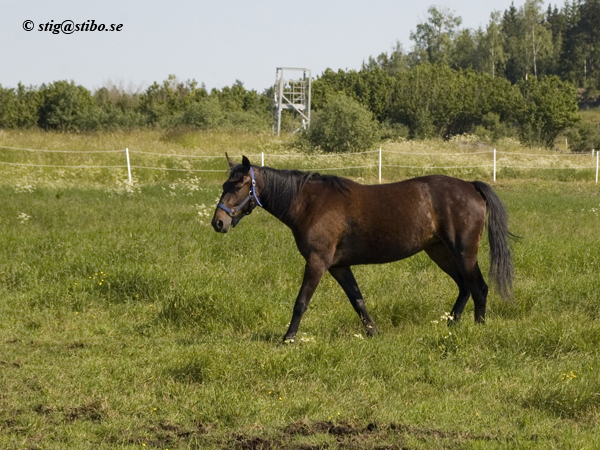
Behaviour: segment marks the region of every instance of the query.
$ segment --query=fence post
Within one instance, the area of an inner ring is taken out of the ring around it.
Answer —
[[[382,150],[380,146],[379,152],[379,156],[378,173],[378,177],[379,183],[381,183],[381,179],[382,161]]]
[[[129,152],[127,147],[126,149],[126,155],[127,165],[128,177],[128,181],[131,185],[132,181],[131,170]]]
[[[598,156],[600,156],[600,151],[597,151],[596,154],[596,184],[598,184]]]
[[[493,152],[493,180],[495,183],[496,179],[496,149],[494,149]]]
[[[264,152],[261,152],[261,166],[264,166]]]

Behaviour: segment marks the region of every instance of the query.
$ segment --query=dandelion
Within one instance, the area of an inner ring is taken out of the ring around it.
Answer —
[[[572,371],[571,371],[567,374],[568,373],[563,373],[561,380],[566,382],[568,383],[573,379],[577,377],[577,375]]]

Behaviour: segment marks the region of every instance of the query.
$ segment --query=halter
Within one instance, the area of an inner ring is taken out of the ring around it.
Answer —
[[[248,215],[252,212],[256,205],[263,207],[259,200],[255,190],[256,183],[255,181],[253,168],[250,167],[251,182],[251,186],[248,197],[240,204],[232,209],[229,208],[220,202],[218,203],[217,207],[225,211],[232,219],[232,226],[235,227],[244,216]],[[244,213],[240,218],[236,220],[235,215],[249,202],[251,202],[249,210]]]

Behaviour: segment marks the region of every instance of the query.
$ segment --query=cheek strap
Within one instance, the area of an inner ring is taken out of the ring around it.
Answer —
[[[252,212],[256,205],[262,207],[257,195],[255,189],[256,184],[252,167],[250,168],[251,180],[251,188],[248,197],[246,197],[242,203],[236,206],[232,210],[220,202],[218,203],[217,207],[225,211],[232,219],[232,226],[235,227],[244,216],[248,215]],[[235,217],[237,214],[250,200],[251,204],[250,209],[237,219]]]

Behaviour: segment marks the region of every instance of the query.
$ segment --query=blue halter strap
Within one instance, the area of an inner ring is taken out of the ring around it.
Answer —
[[[250,214],[253,210],[255,206],[254,201],[258,206],[263,207],[263,206],[259,200],[255,190],[256,185],[253,168],[250,167],[251,182],[251,186],[248,197],[245,198],[243,202],[231,209],[226,206],[220,202],[218,203],[217,207],[225,211],[232,219],[232,226],[235,227],[243,217]],[[235,217],[237,214],[248,202],[252,202],[251,203],[250,209],[237,219]]]

